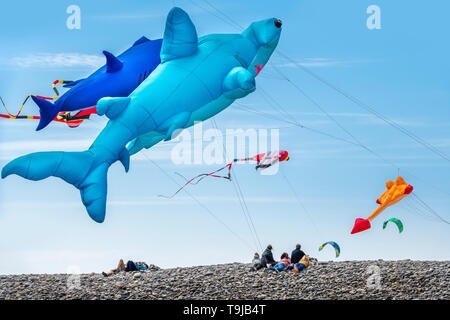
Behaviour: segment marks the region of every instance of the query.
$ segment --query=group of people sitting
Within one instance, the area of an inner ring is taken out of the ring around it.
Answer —
[[[279,261],[275,261],[273,257],[272,250],[272,245],[269,244],[260,257],[258,253],[255,253],[252,263],[253,263],[252,270],[256,271],[265,268],[272,270],[280,271],[287,270],[293,270],[294,276],[300,271],[305,269],[311,265],[310,257],[304,253],[301,249],[301,245],[297,244],[295,249],[291,252],[291,257],[289,257],[288,253],[284,252],[281,256]]]
[[[146,270],[150,267],[144,262],[134,262],[130,260],[125,264],[122,258],[120,260],[117,267],[107,272],[102,272],[102,273],[105,277],[121,272],[121,271],[126,272],[132,272],[137,271]]]
[[[293,270],[294,276],[300,271],[305,269],[311,265],[311,260],[315,260],[304,253],[301,249],[301,245],[297,244],[295,249],[291,252],[291,258],[286,252],[282,253],[279,261],[275,261],[273,257],[272,250],[273,250],[272,245],[269,244],[260,257],[259,253],[255,253],[252,261],[253,265],[251,269],[255,271],[265,268],[278,271],[289,270]],[[122,258],[120,260],[117,267],[107,272],[101,272],[106,277],[121,272],[129,272],[145,270],[149,269],[149,266],[144,262],[135,262],[130,260],[125,264]]]

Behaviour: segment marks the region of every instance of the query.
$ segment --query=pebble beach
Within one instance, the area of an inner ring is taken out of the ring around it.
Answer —
[[[413,261],[409,260],[393,261],[369,261],[319,262],[296,275],[289,271],[276,272],[267,270],[250,271],[251,264],[236,263],[216,265],[163,269],[151,265],[149,270],[130,273],[122,272],[105,278],[101,273],[94,273],[77,275],[59,274],[0,275],[0,299],[26,300],[107,299],[156,300],[189,299],[200,300],[231,299],[254,300],[274,299],[355,300],[367,299],[374,300],[450,300],[450,261]]]

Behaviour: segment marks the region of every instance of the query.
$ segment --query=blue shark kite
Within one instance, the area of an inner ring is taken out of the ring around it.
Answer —
[[[73,111],[87,108],[96,104],[102,97],[127,97],[147,77],[160,64],[160,51],[163,39],[159,39],[151,41],[145,37],[141,37],[132,46],[117,57],[107,51],[102,51],[106,58],[106,64],[100,68],[87,78],[66,83],[63,87],[70,87],[71,89],[58,98],[54,104],[46,100],[39,96],[31,96],[40,109],[40,121],[36,130],[40,130],[44,128],[62,111]],[[65,83],[65,81],[59,81]]]
[[[103,222],[105,217],[107,192],[107,172],[109,167],[119,159],[127,172],[129,168],[130,155],[137,153],[143,148],[149,148],[162,140],[170,140],[181,129],[192,126],[194,122],[208,119],[228,107],[237,99],[244,97],[255,90],[255,77],[266,63],[277,46],[281,32],[281,21],[274,18],[252,23],[242,34],[211,34],[198,38],[195,27],[187,14],[182,9],[175,7],[169,13],[167,18],[160,57],[162,62],[147,79],[127,97],[103,98],[97,104],[97,113],[101,115],[105,114],[110,120],[88,150],[83,152],[39,152],[20,157],[7,164],[2,171],[2,178],[15,174],[31,180],[39,180],[52,176],[59,177],[80,190],[82,200],[90,217],[97,222]]]

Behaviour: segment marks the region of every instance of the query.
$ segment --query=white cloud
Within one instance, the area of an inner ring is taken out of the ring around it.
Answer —
[[[37,67],[53,68],[64,67],[99,67],[105,63],[105,59],[103,56],[86,54],[78,53],[39,53],[37,54],[29,55],[21,57],[15,57],[8,60],[6,62],[13,65],[24,68]]]

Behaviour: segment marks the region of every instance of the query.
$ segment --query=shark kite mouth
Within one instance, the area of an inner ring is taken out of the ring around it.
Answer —
[[[265,66],[262,64],[258,64],[260,65],[254,65],[256,72],[255,78],[257,75],[258,75],[263,68]]]

